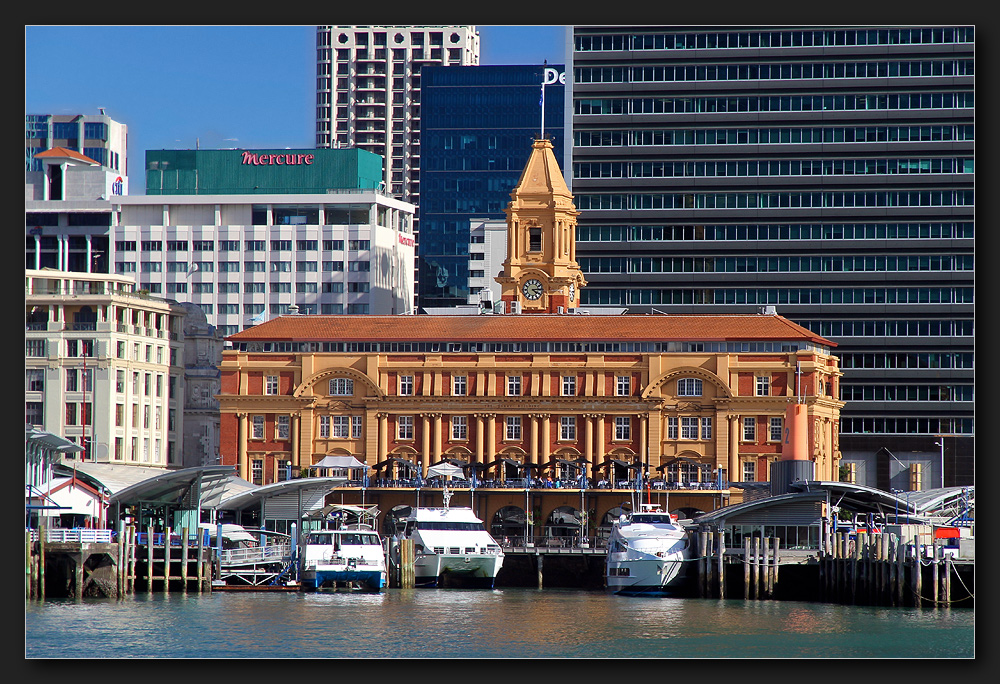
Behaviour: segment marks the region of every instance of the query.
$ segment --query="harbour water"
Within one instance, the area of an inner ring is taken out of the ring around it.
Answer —
[[[121,600],[103,599],[26,601],[25,613],[25,657],[29,659],[152,658],[191,659],[242,658],[479,658],[516,659],[590,658],[975,658],[975,614],[973,609],[913,609],[796,602],[626,597],[599,591],[509,588],[493,590],[392,589],[379,594],[282,592],[278,593],[138,594]]]

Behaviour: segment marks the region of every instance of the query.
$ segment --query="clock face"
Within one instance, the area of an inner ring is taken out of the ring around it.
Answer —
[[[522,291],[526,299],[534,301],[539,299],[543,292],[543,285],[538,279],[530,279],[524,283]]]

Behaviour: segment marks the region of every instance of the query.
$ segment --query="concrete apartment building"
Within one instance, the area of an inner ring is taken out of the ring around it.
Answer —
[[[356,147],[373,152],[384,159],[383,176],[385,192],[395,197],[418,206],[420,198],[420,174],[421,68],[428,65],[461,66],[479,65],[479,35],[475,26],[317,26],[316,148]],[[414,236],[419,243],[419,224],[414,222]]]
[[[843,371],[841,445],[848,476],[863,484],[904,490],[970,484],[974,481],[974,412],[975,40],[972,26],[907,27],[573,26],[568,58],[567,129],[573,131],[570,183],[580,212],[576,254],[588,281],[582,304],[624,306],[631,312],[746,312],[765,306],[835,342]]]
[[[26,424],[64,438],[84,448],[75,457],[83,460],[160,467],[186,465],[182,456],[184,425],[183,308],[173,302],[141,295],[131,277],[46,270],[25,270],[25,400]]]

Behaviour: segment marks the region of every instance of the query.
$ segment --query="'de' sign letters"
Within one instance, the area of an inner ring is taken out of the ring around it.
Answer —
[[[558,81],[559,83],[564,85],[566,76],[565,72],[558,72],[553,68],[547,66],[544,70],[544,85],[550,85],[554,84]]]

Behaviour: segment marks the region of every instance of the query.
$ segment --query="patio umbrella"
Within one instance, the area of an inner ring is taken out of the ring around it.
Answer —
[[[464,475],[464,469],[449,462],[443,462],[439,464],[431,467],[427,471],[427,477],[438,476],[447,476],[458,477]]]

